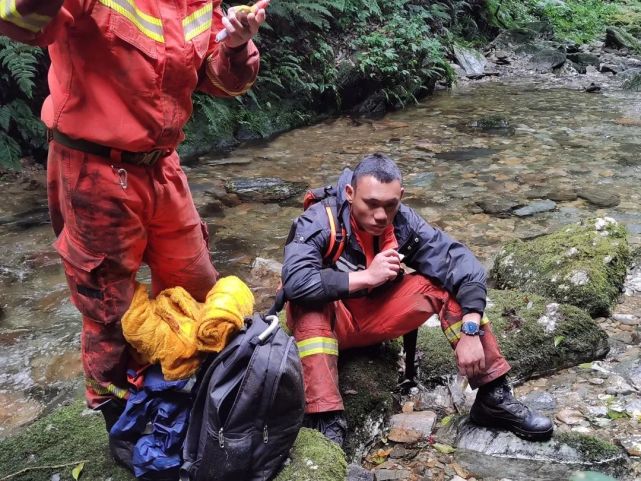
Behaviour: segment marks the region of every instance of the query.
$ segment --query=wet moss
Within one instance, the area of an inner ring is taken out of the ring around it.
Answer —
[[[300,431],[291,453],[291,461],[274,480],[277,481],[345,481],[347,463],[343,451],[334,443],[328,440],[320,432],[310,429],[304,428]]]
[[[607,315],[620,292],[631,258],[626,229],[612,220],[593,219],[577,225],[569,226],[555,233],[524,242],[519,240],[511,242],[503,247],[496,258],[490,275],[496,282],[496,287],[504,289],[517,289],[551,298],[557,301],[574,305],[586,310],[593,316]]]
[[[592,436],[576,433],[560,433],[554,437],[559,442],[565,444],[577,450],[583,456],[585,460],[591,463],[599,463],[622,455],[621,450],[614,445],[606,441]]]
[[[11,438],[0,441],[0,478],[27,468],[65,464],[77,461],[85,461],[81,479],[96,481],[109,479],[121,481],[133,481],[134,477],[128,472],[114,463],[109,454],[107,446],[107,436],[102,416],[83,414],[84,402],[78,401],[58,409],[50,415],[39,420],[22,433]],[[73,479],[71,473],[74,465],[60,468],[30,470],[11,478],[14,481],[51,481],[53,474],[60,474],[60,481],[69,481]]]
[[[339,376],[341,393],[343,397],[349,432],[344,447],[349,457],[353,456],[358,453],[360,447],[369,437],[371,428],[376,422],[385,418],[391,413],[393,406],[393,393],[398,381],[397,365],[400,347],[398,343],[392,342],[370,348],[349,350],[341,353],[339,359]]]
[[[574,306],[561,304],[556,307],[543,297],[518,291],[489,290],[488,296],[490,300],[486,313],[492,324],[492,328],[504,355],[512,367],[511,376],[518,381],[548,373],[602,357],[608,352],[607,335],[590,317],[586,312]],[[440,328],[422,328],[419,332],[419,349],[423,352],[420,363],[421,380],[425,382],[436,382],[442,376],[456,373],[456,366],[453,353]],[[554,319],[554,328],[546,332],[544,316]]]

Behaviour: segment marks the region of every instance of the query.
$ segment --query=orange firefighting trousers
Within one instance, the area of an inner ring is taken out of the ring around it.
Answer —
[[[142,262],[151,268],[153,296],[167,288],[182,286],[198,301],[203,302],[207,293],[215,283],[218,275],[210,260],[206,228],[195,209],[185,175],[179,165],[179,159],[175,152],[149,167],[113,162],[107,159],[67,148],[51,141],[48,160],[48,191],[50,214],[53,228],[57,236],[54,246],[61,256],[73,302],[83,315],[81,344],[88,406],[95,407],[113,397],[125,398],[127,394],[126,369],[135,364],[123,335],[120,320],[130,304],[135,288],[135,276]]]
[[[296,339],[303,367],[307,413],[325,412],[345,409],[339,390],[337,363],[339,350],[371,345],[399,337],[417,328],[435,313],[439,315],[443,331],[454,349],[459,340],[462,314],[460,306],[449,293],[421,275],[405,275],[402,280],[378,289],[375,295],[332,302],[316,308],[290,302],[287,306],[288,325]],[[489,324],[485,319],[482,326],[485,332],[481,339],[485,355],[485,369],[483,373],[469,382],[474,389],[509,372],[510,367],[501,352]]]

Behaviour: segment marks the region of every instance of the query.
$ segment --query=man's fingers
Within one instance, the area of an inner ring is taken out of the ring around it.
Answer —
[[[257,22],[259,26],[265,21],[266,17],[266,11],[263,9],[259,9],[256,13],[255,17]]]
[[[224,17],[222,18],[222,22],[229,35],[231,35],[235,33],[236,31],[235,27],[232,24],[228,18]]]

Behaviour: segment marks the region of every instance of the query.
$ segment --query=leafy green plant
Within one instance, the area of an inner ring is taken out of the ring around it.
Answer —
[[[354,43],[359,52],[358,59],[360,69],[367,78],[379,84],[390,105],[404,106],[408,101],[415,101],[420,92],[439,78],[452,79],[449,67],[445,60],[443,47],[431,31],[426,21],[434,11],[416,10],[414,15],[405,16],[401,15],[394,16],[386,23],[357,39]]]
[[[15,169],[20,167],[19,159],[23,156],[45,148],[46,143],[44,127],[34,113],[34,109],[39,109],[39,102],[33,102],[37,81],[44,82],[44,78],[38,78],[40,63],[43,57],[43,52],[39,49],[16,43],[5,37],[0,37],[0,167]]]
[[[617,11],[616,5],[602,0],[567,0],[560,3],[552,2],[544,3],[541,8],[542,12],[552,23],[557,36],[580,43],[589,42],[604,32],[607,25],[612,17]]]

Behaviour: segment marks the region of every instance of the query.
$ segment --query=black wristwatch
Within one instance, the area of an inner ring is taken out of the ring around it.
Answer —
[[[482,336],[484,333],[484,331],[480,329],[480,325],[471,321],[467,321],[462,323],[461,329],[461,333],[465,334],[469,336]]]

